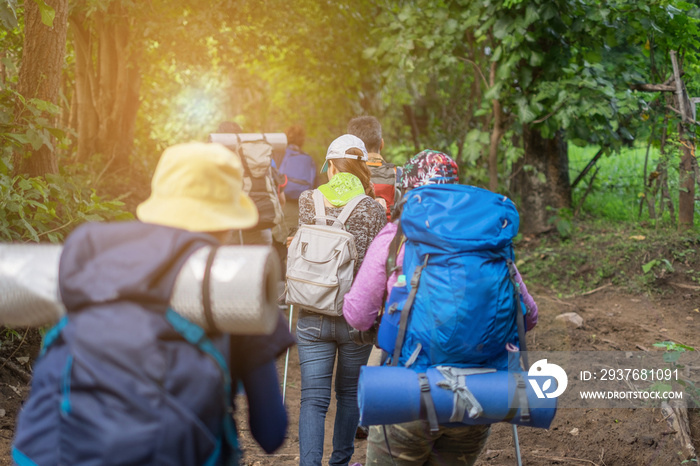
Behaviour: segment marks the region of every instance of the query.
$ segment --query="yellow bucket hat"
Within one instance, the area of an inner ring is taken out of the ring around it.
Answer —
[[[242,190],[242,165],[238,155],[219,144],[193,142],[171,146],[166,149],[160,158],[151,182],[152,191],[150,197],[138,206],[136,211],[138,219],[144,222],[173,227],[198,232],[211,232],[254,227],[258,221],[258,212],[253,202]]]

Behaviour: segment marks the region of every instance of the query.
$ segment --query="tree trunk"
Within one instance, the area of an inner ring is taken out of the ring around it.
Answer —
[[[489,191],[498,192],[498,148],[504,132],[502,123],[501,104],[498,99],[492,99],[493,113],[493,126],[490,138],[490,142],[488,162],[489,178]],[[490,69],[490,87],[495,86],[496,66],[496,62],[492,62]]]
[[[93,94],[96,78],[94,74],[92,60],[92,38],[89,31],[85,26],[86,22],[86,17],[71,17],[71,22],[73,33],[75,53],[75,77],[76,81],[75,88],[77,114],[76,127],[78,131],[78,142],[77,157],[78,161],[85,161],[90,155],[94,153],[97,146],[97,112],[95,106]]]
[[[404,115],[411,129],[411,133],[414,146],[414,150],[417,152],[420,150],[418,125],[415,116],[413,109],[410,105],[404,104],[403,107]]]
[[[553,213],[548,211],[548,206],[555,209],[571,207],[571,191],[568,170],[568,161],[567,144],[560,132],[554,139],[545,139],[538,130],[526,126],[523,128],[524,156],[518,161],[514,170],[518,174],[514,181],[518,184],[513,188],[520,198],[519,211],[521,215],[520,231],[526,234],[535,234],[547,231],[552,228],[548,222]]]
[[[22,63],[19,75],[18,92],[27,100],[34,98],[58,104],[61,75],[65,56],[68,10],[68,0],[45,0],[56,11],[51,29],[42,22],[40,9],[35,1],[25,1],[25,26]],[[44,144],[38,150],[26,149],[16,151],[14,155],[14,173],[32,176],[42,176],[49,173],[58,173],[58,166],[53,147]],[[25,115],[25,109],[18,106],[15,110],[15,120],[19,124]],[[55,121],[55,116],[47,114],[45,117],[51,121]]]
[[[689,123],[691,111],[691,106],[684,83],[681,79],[682,73],[682,69],[678,63],[677,52],[672,50],[670,53],[672,64],[676,91],[675,96],[675,103],[681,114],[682,120],[678,127],[679,140],[682,147],[682,154],[679,169],[679,178],[680,187],[679,191],[678,228],[682,230],[692,227],[694,222],[694,215],[695,181],[692,159],[693,160],[694,146],[691,151],[692,142],[685,139],[685,125]]]
[[[77,160],[84,161],[96,153],[104,155],[113,168],[127,166],[133,145],[135,120],[140,103],[139,96],[141,79],[138,64],[142,43],[133,40],[130,21],[121,3],[117,1],[111,4],[107,13],[98,13],[94,20],[96,27],[92,30],[85,15],[71,18],[73,27],[76,52],[76,88],[78,111],[78,145]]]
[[[682,154],[679,167],[679,182],[680,186],[679,193],[678,222],[678,228],[681,230],[692,228],[694,223],[695,191],[695,176],[693,165],[693,157],[694,147],[691,149],[692,142],[687,139],[684,133],[684,126],[682,122],[678,124],[679,137],[682,147]]]

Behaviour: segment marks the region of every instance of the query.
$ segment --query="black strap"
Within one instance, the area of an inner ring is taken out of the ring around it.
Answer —
[[[426,254],[423,264],[417,267],[416,268],[411,279],[411,290],[404,306],[401,312],[400,322],[395,344],[395,348],[391,363],[392,366],[397,366],[400,357],[407,326],[409,315],[419,287],[421,274],[424,268],[427,266],[429,258],[429,254]]]
[[[291,177],[287,175],[285,175],[288,181],[304,186],[309,186],[309,187],[313,184],[305,180],[293,177]]]
[[[427,418],[430,428],[431,433],[436,433],[439,429],[437,415],[430,391],[430,383],[425,373],[419,373],[418,375],[421,394],[421,408],[424,412]]]
[[[520,422],[530,422],[530,411],[527,396],[527,392],[525,380],[519,372],[514,372],[513,375],[515,379],[516,386],[511,404],[511,407],[503,421],[510,422],[514,419],[519,409],[520,409]]]
[[[400,267],[396,265],[398,251],[403,243],[405,238],[402,233],[400,221],[396,219],[397,227],[397,231],[393,239],[390,244],[389,253],[385,266],[386,272],[386,279],[388,280],[392,273],[398,270]],[[383,316],[385,306],[387,301],[389,292],[385,286],[383,293],[383,297],[381,307],[376,320],[380,323]]]
[[[213,317],[211,303],[211,290],[210,286],[211,278],[211,270],[219,246],[212,245],[209,253],[205,267],[204,276],[202,282],[202,301],[203,311],[207,325],[209,334],[219,334]]]
[[[246,157],[243,152],[241,145],[240,137],[237,134],[238,142],[238,147],[236,152],[237,152],[241,161],[245,177],[253,178],[252,176],[252,172],[251,172],[247,162]]]
[[[386,274],[388,279],[392,273],[399,269],[399,267],[396,263],[399,249],[405,238],[402,229],[400,220],[396,220],[397,230],[395,236],[390,244],[389,253],[386,264]]]
[[[383,434],[384,434],[385,443],[387,448],[387,452],[392,461],[392,465],[396,466],[391,450],[387,433],[386,429],[386,425],[382,425]]]
[[[514,301],[515,317],[517,326],[518,336],[520,347],[520,354],[525,370],[529,370],[529,363],[527,353],[527,348],[525,326],[524,318],[520,302],[520,296],[519,287],[515,278],[516,274],[516,270],[512,260],[508,259],[506,260],[509,271],[510,280],[513,286],[514,294]]]

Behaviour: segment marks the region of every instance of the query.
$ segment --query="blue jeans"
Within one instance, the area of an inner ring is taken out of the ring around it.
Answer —
[[[324,439],[324,424],[331,397],[331,386],[334,366],[337,352],[338,357],[335,386],[337,406],[333,435],[333,451],[329,463],[333,466],[344,466],[348,464],[354,452],[354,438],[359,418],[359,410],[357,400],[357,387],[360,368],[367,363],[372,347],[371,345],[359,346],[351,341],[349,335],[349,326],[342,316],[336,317],[308,312],[301,310],[297,324],[297,343],[301,372],[301,403],[299,423],[300,466],[318,466],[322,463]]]

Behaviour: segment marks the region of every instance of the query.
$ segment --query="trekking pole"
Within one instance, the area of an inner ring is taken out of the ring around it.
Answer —
[[[283,404],[285,403],[286,395],[287,380],[288,370],[288,365],[290,350],[290,348],[287,348],[285,360],[285,365],[283,383]],[[293,305],[289,304],[289,330],[291,334],[292,328]]]
[[[518,466],[522,466],[522,461],[519,443],[518,435],[517,430],[517,426],[516,424],[512,424],[513,434],[516,456],[517,464]]]

